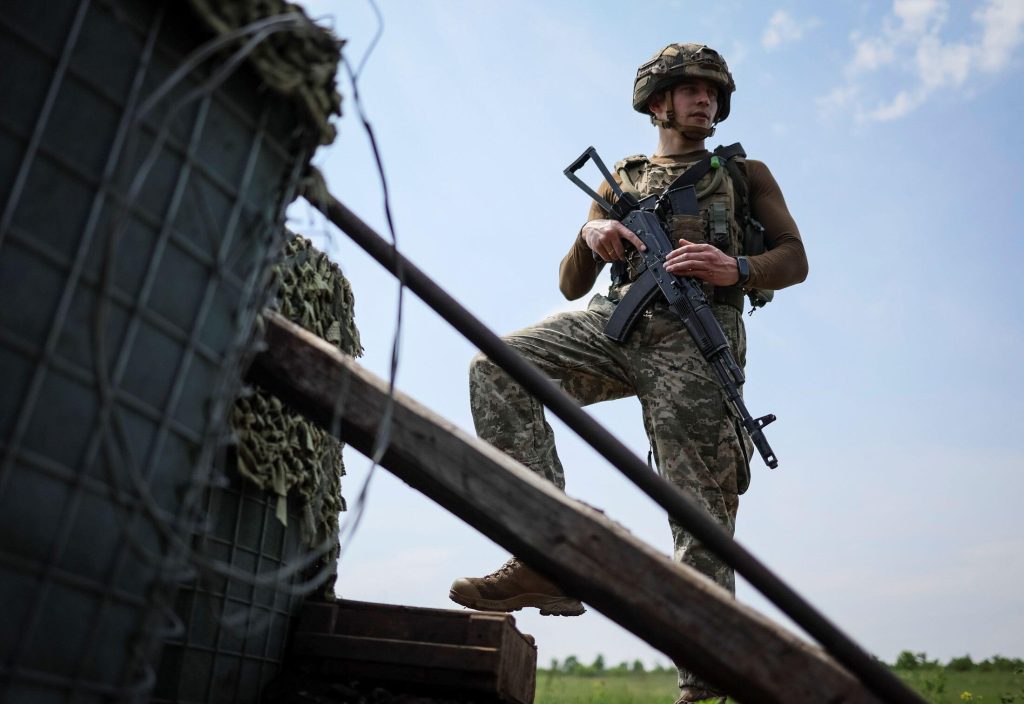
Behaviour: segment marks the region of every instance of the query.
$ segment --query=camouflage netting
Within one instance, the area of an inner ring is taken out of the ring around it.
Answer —
[[[341,444],[333,437],[285,406],[275,397],[257,388],[252,394],[236,402],[231,423],[237,437],[237,464],[240,474],[259,487],[277,494],[277,518],[287,526],[287,502],[289,494],[299,499],[303,516],[302,537],[310,546],[338,533],[338,513],[346,509],[339,481],[344,474]],[[302,237],[292,235],[286,245],[281,262],[274,268],[279,287],[274,307],[284,316],[354,357],[362,353],[359,335],[353,320],[354,300],[350,285],[338,267]]]
[[[188,0],[191,6],[206,26],[216,34],[223,35],[268,18],[294,13],[307,19],[301,26],[271,34],[256,46],[247,59],[268,87],[294,101],[320,131],[320,144],[330,144],[336,136],[335,127],[329,122],[331,115],[340,114],[341,99],[335,80],[343,42],[326,29],[309,21],[301,7],[283,0]],[[246,42],[247,36],[238,41],[239,46]]]

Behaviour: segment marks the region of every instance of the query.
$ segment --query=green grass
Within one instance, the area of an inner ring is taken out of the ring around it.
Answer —
[[[537,674],[536,704],[582,704],[592,702],[607,702],[617,704],[663,704],[674,701],[678,694],[675,673],[637,673],[600,676],[578,676],[539,670]]]
[[[677,694],[674,672],[614,674],[589,676],[569,675],[539,669],[537,676],[536,704],[582,704],[598,702],[612,704],[666,704],[674,701]],[[1024,704],[1024,676],[1008,672],[990,672],[974,671],[958,672],[941,669],[922,669],[913,671],[897,671],[898,675],[919,692],[932,704],[961,704],[966,701],[988,704]]]
[[[1024,677],[1012,672],[993,672],[971,671],[959,672],[937,669],[931,670],[897,671],[901,678],[933,704],[961,704],[965,701],[982,702],[986,704],[1000,704],[1005,703],[1024,704]]]

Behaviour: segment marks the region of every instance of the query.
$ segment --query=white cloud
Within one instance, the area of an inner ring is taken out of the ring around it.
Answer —
[[[827,115],[839,112],[845,112],[845,110],[855,103],[859,91],[857,86],[851,84],[836,87],[826,95],[818,98],[817,101],[819,111]]]
[[[877,33],[853,33],[850,38],[853,53],[845,68],[845,82],[818,100],[819,109],[825,114],[842,109],[862,121],[886,121],[898,119],[912,112],[923,104],[940,88],[964,86],[977,73],[995,74],[1008,68],[1016,50],[1024,41],[1024,0],[986,0],[971,16],[973,23],[961,39],[947,36],[961,27],[949,24],[949,0],[893,0],[892,10],[883,19]],[[884,84],[891,92],[887,98],[880,94]],[[885,69],[884,81],[877,75]]]
[[[896,54],[892,45],[880,37],[871,37],[861,40],[855,38],[855,51],[854,56],[847,68],[848,73],[854,74],[862,72],[869,72],[891,63],[895,58]]]
[[[784,10],[777,10],[771,17],[762,37],[762,45],[768,49],[773,49],[784,43],[789,43],[797,41],[809,30],[818,25],[818,19],[812,18],[801,21],[794,18]]]
[[[1015,48],[1022,42],[1024,29],[1024,3],[1020,0],[993,0],[972,15],[972,19],[984,28],[978,58],[980,66],[984,71],[997,72],[1007,65]]]
[[[948,7],[946,0],[894,0],[893,15],[900,20],[903,31],[914,34],[918,34],[933,31],[945,21]]]
[[[868,119],[874,121],[890,121],[904,116],[909,113],[919,105],[921,101],[920,97],[911,95],[905,91],[901,91],[891,100],[878,106],[864,115]]]
[[[918,43],[915,57],[917,73],[922,86],[929,91],[936,89],[944,85],[959,86],[965,82],[972,68],[974,53],[968,45],[962,43],[944,44],[935,36],[927,36]]]

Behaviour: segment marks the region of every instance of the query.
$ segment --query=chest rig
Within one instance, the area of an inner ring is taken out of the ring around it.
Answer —
[[[694,184],[698,201],[699,215],[673,215],[665,225],[674,244],[681,238],[694,243],[709,243],[730,256],[758,254],[764,251],[763,228],[749,216],[748,192],[744,160],[745,154],[740,143],[716,148],[711,157],[711,169]],[[636,155],[617,162],[615,166],[623,191],[633,193],[639,200],[651,195],[660,196],[681,174],[706,157],[699,157],[667,165],[654,164],[646,156]],[[643,259],[639,252],[629,249],[625,262],[613,262],[611,272],[613,285],[621,285],[633,281],[642,269]],[[739,286],[721,287],[706,285],[705,292],[710,300],[743,309],[743,291]],[[751,301],[756,308],[767,300],[751,295]]]
[[[709,243],[731,257],[743,254],[743,225],[737,216],[740,211],[735,181],[729,166],[738,169],[744,167],[728,161],[742,162],[742,148],[737,144],[716,149],[712,161],[712,169],[695,183],[699,217],[688,215],[673,215],[666,224],[673,241],[683,238],[694,244]],[[685,171],[698,162],[698,158],[665,166],[654,164],[644,156],[638,155],[616,163],[615,170],[622,181],[622,189],[633,193],[641,200],[648,195],[660,195]],[[640,260],[639,253],[632,251],[624,267],[627,280],[634,280]]]

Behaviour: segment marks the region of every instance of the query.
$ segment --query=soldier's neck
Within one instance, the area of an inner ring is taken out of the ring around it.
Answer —
[[[667,156],[684,154],[705,149],[705,139],[694,140],[688,138],[676,130],[671,130],[659,127],[659,138],[658,147],[652,156]]]

